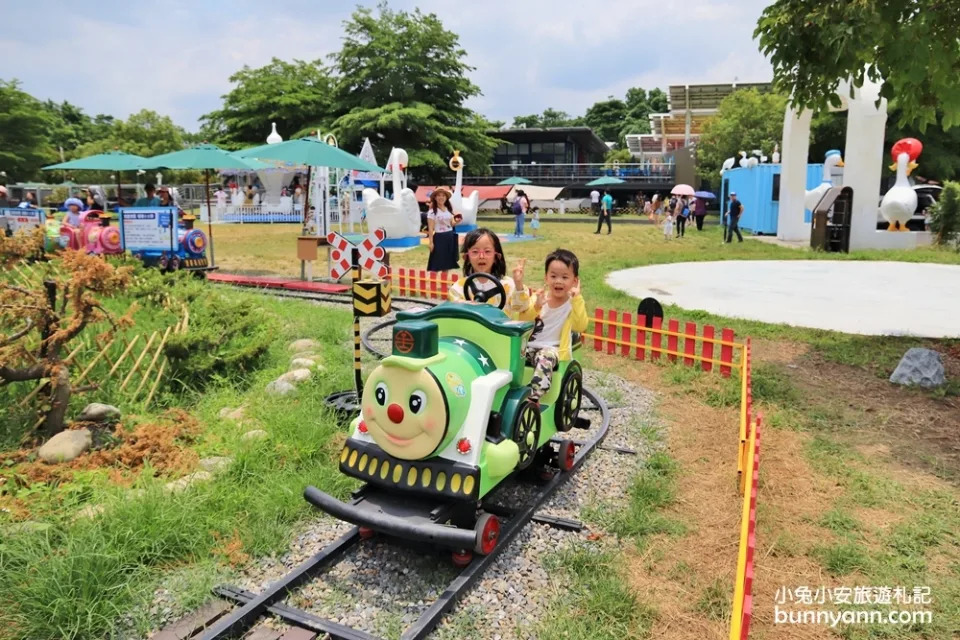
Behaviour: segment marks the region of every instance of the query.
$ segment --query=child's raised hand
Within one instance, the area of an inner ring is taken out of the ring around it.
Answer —
[[[544,289],[542,288],[534,291],[534,302],[536,310],[539,312],[545,304],[547,300],[547,295]]]
[[[515,264],[512,272],[513,278],[516,288],[518,291],[523,288],[523,282],[526,258],[520,258]]]
[[[571,288],[570,293],[571,298],[578,296],[581,292],[581,285],[579,279],[578,279],[575,285]]]

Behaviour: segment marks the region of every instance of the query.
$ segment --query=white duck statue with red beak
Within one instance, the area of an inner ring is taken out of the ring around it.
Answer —
[[[384,228],[387,238],[402,238],[418,236],[420,228],[420,213],[415,194],[407,187],[404,172],[408,163],[407,153],[403,149],[393,148],[385,168],[392,174],[393,200],[389,199],[374,189],[367,188],[362,191],[362,198],[366,213],[366,220],[369,229]]]
[[[897,172],[896,183],[885,194],[880,205],[881,215],[889,222],[888,231],[907,231],[907,223],[913,216],[916,210],[918,201],[917,195],[910,183],[908,177],[918,165],[916,161],[922,150],[922,144],[919,140],[912,138],[904,138],[894,144],[891,150],[891,154],[894,164],[889,167]]]

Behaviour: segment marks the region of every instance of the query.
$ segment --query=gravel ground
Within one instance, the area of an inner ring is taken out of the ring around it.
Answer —
[[[388,543],[378,537],[358,545],[337,564],[290,596],[286,603],[309,612],[387,638],[396,638],[441,594],[456,574],[448,553],[436,554]],[[450,640],[464,638],[517,639],[531,637],[530,629],[542,621],[551,599],[564,589],[564,575],[551,575],[545,568],[545,557],[600,532],[585,528],[579,532],[563,531],[543,524],[529,523],[463,599],[454,607],[431,637]],[[580,520],[582,508],[601,502],[622,505],[631,479],[657,445],[645,436],[641,427],[659,427],[653,414],[654,394],[616,376],[600,372],[586,372],[584,384],[610,404],[611,423],[604,447],[619,446],[635,450],[638,455],[626,455],[604,448],[595,449],[571,480],[561,487],[539,513]],[[294,539],[288,552],[278,558],[259,558],[243,571],[236,585],[258,593],[351,528],[347,525],[324,515],[304,526]],[[497,502],[518,507],[533,490],[530,485],[517,484],[501,489]],[[593,421],[590,431],[572,430],[567,436],[586,440],[599,425],[599,411],[581,413]],[[158,592],[155,607],[164,618],[169,617],[169,593]],[[278,620],[270,626],[285,627]]]

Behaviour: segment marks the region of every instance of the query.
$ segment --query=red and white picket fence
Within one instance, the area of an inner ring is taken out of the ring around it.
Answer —
[[[446,299],[449,288],[459,278],[456,273],[435,272],[401,267],[392,267],[387,277],[392,286],[391,290],[394,297],[416,297],[430,299]]]

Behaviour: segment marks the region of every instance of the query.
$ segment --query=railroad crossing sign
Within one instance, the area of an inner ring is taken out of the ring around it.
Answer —
[[[349,240],[335,232],[328,233],[327,239],[332,248],[330,273],[331,277],[338,280],[346,274],[353,266],[351,258],[354,248],[358,251],[358,266],[380,278],[387,277],[388,269],[381,261],[385,255],[385,250],[378,245],[386,238],[385,229],[379,228],[370,233],[363,242],[354,246]]]

